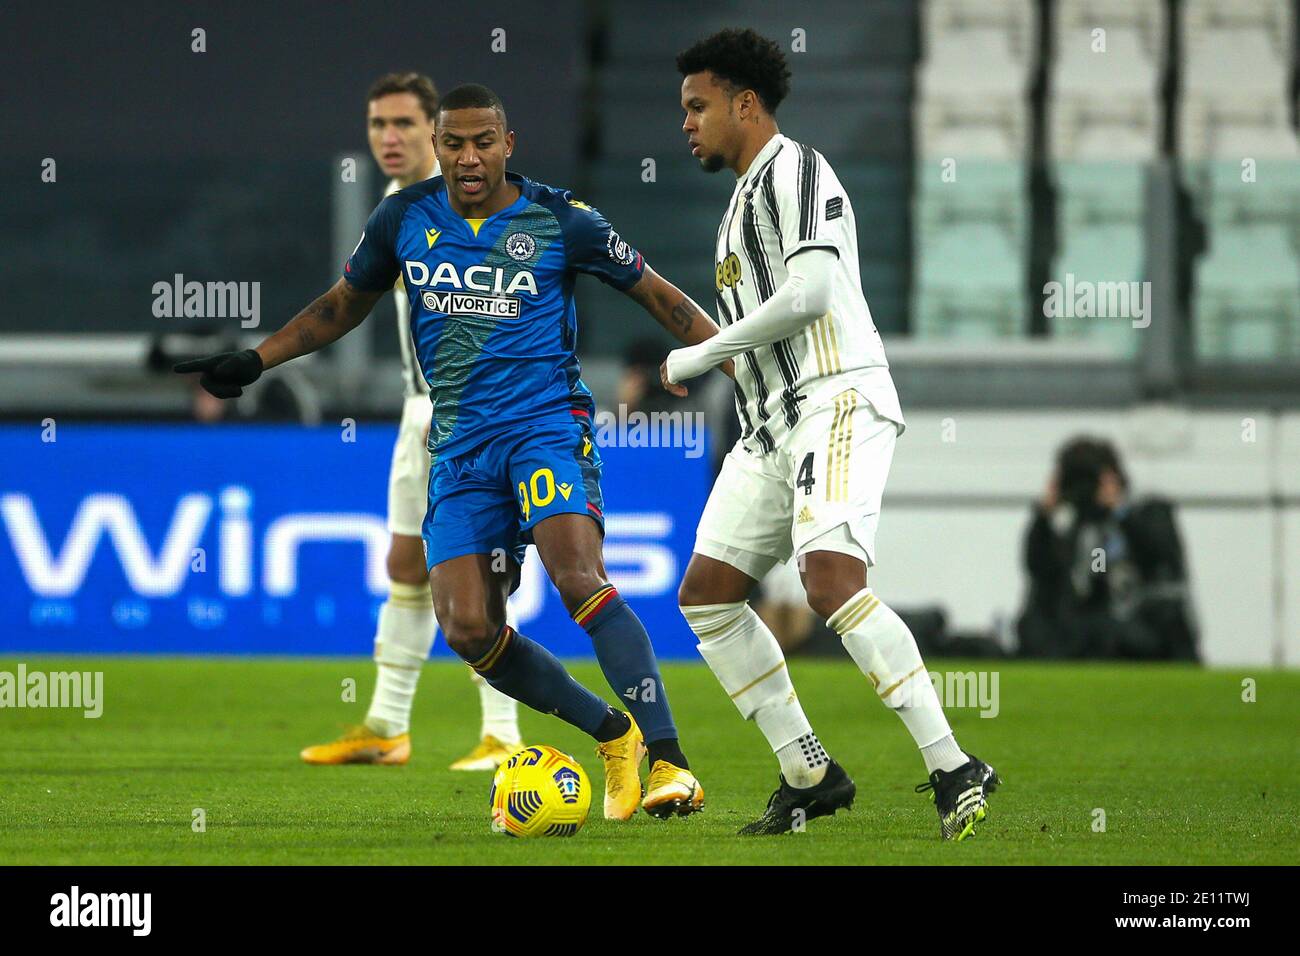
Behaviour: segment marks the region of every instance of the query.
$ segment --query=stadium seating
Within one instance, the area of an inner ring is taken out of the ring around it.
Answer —
[[[1026,100],[1029,78],[1028,60],[1016,56],[1007,33],[995,29],[975,28],[928,34],[923,61],[918,72],[916,113],[917,151],[922,156],[952,156],[1014,159],[1023,157],[1027,148],[1029,127]]]
[[[1295,155],[1288,91],[1293,28],[1290,5],[1281,0],[1242,0],[1229,4],[1189,0],[1182,21],[1183,61],[1180,72],[1179,151],[1187,157],[1243,155],[1237,141],[1253,127],[1255,144],[1271,145],[1270,154],[1280,150],[1283,155]]]
[[[1289,92],[1293,25],[1290,5],[1280,0],[1243,0],[1230,4],[1188,0],[1181,25],[1184,56],[1181,73],[1178,147],[1184,159],[1183,176],[1208,235],[1208,251],[1194,266],[1193,319],[1196,357],[1205,360],[1272,360],[1297,354],[1297,314],[1300,309],[1300,283],[1297,279],[1297,259],[1300,255],[1300,151],[1292,122]]]
[[[924,239],[924,248],[917,250],[916,288],[913,299],[913,330],[916,337],[934,339],[985,340],[1025,335],[1026,328],[1025,275],[1021,267],[1023,257],[1010,243],[1005,232],[992,223],[963,223]]]
[[[1141,281],[1144,277],[1142,248],[1145,220],[1145,164],[1125,161],[1093,162],[1062,161],[1053,165],[1052,172],[1056,193],[1058,252],[1050,270],[1050,281],[1065,282],[1067,274],[1092,283]],[[1120,319],[1048,317],[1049,332],[1055,337],[1086,340],[1104,346],[1119,357],[1132,358],[1140,343],[1129,324]]]
[[[1030,133],[1028,94],[1037,51],[1033,5],[1017,0],[978,3],[971,0],[936,0],[925,5],[923,57],[917,72],[913,222],[914,267],[911,332],[919,338],[973,340],[1023,335],[1028,231],[1028,204],[1025,175]]]
[[[1068,235],[1078,228],[1104,224],[1137,224],[1143,220],[1145,167],[1142,163],[1121,161],[1061,161],[1053,164],[1051,171],[1056,191],[1058,230]]]
[[[1194,320],[1196,352],[1201,359],[1253,360],[1276,360],[1300,356],[1300,262],[1291,238],[1281,224],[1242,225],[1222,222],[1211,232],[1209,253],[1197,263]]]
[[[1109,26],[1103,35],[1087,28],[1061,30],[1051,75],[1048,124],[1049,149],[1053,159],[1151,159],[1158,153],[1158,130],[1162,114],[1158,97],[1159,51],[1148,46],[1146,35],[1140,28]]]
[[[1294,246],[1300,250],[1300,164],[1292,160],[1224,160],[1199,162],[1188,172],[1200,213],[1212,227],[1223,225],[1253,225],[1273,223],[1287,229]]]
[[[992,338],[1023,335],[1026,328],[1020,311],[1024,297],[1028,207],[1023,163],[975,159],[930,159],[917,161],[913,211],[914,281],[912,334],[925,338]]]
[[[927,45],[936,37],[950,34],[961,35],[970,30],[992,30],[1004,35],[1017,60],[1028,62],[1038,49],[1035,17],[1032,0],[929,0],[925,5],[924,23]]]
[[[1137,222],[1084,226],[1073,230],[1066,238],[1051,270],[1052,279],[1063,284],[1070,282],[1076,290],[1082,281],[1104,290],[1109,283],[1140,283],[1144,277],[1143,258],[1143,231]],[[1119,357],[1130,358],[1138,351],[1142,330],[1133,328],[1136,304],[1131,297],[1127,300],[1129,312],[1123,315],[1054,315],[1048,317],[1050,333],[1056,338],[1087,341],[1104,346]]]
[[[1027,198],[1025,188],[1025,167],[1021,164],[976,159],[951,161],[929,159],[917,164],[914,183],[915,201],[914,228],[922,239],[921,248],[933,237],[956,225],[987,223],[999,229],[1012,249],[1021,250],[1027,240]]]
[[[1094,29],[1101,26],[1109,32],[1116,29],[1136,31],[1143,47],[1157,56],[1162,65],[1167,36],[1165,5],[1163,0],[1057,0],[1053,5],[1053,17],[1055,46],[1059,50],[1063,38],[1074,31]]]

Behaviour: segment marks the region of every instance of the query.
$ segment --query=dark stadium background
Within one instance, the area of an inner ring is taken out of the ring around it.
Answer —
[[[539,4],[301,3],[201,6],[26,3],[7,6],[0,55],[5,67],[0,155],[0,493],[11,501],[0,537],[0,651],[205,650],[368,653],[373,603],[356,543],[303,551],[305,592],[268,597],[260,563],[246,592],[193,580],[142,594],[122,568],[121,543],[102,536],[82,575],[40,590],[19,554],[19,504],[38,519],[56,565],[76,513],[93,494],[128,503],[154,562],[183,495],[206,495],[214,515],[231,480],[251,490],[257,535],[282,511],[382,514],[384,468],[400,398],[390,305],[346,341],[298,370],[315,439],[294,424],[248,426],[246,474],[217,481],[196,468],[205,434],[190,419],[190,385],[149,365],[158,337],[194,326],[152,316],[152,286],[181,272],[188,280],[261,282],[262,336],[330,284],[383,185],[364,147],[364,88],[393,68],[428,71],[443,90],[464,80],[488,83],[503,96],[519,139],[513,169],[564,186],[603,211],[657,269],[708,305],[713,234],[732,185],[727,174],[701,175],[684,148],[673,54],[716,27],[748,24],[789,46],[801,30],[807,51],[790,53],[794,91],[778,115],[783,131],[822,150],[843,179],[856,212],[864,288],[887,347],[910,427],[894,462],[873,581],[901,607],[942,611],[952,631],[985,636],[1008,652],[1023,594],[1020,540],[1058,444],[1081,431],[1108,435],[1122,448],[1137,486],[1178,503],[1207,663],[1300,664],[1300,281],[1296,273],[1296,11],[1292,2],[1217,5],[1173,3],[1092,5],[1113,36],[1136,35],[1153,78],[1113,156],[1055,154],[1052,126],[1070,95],[1063,4],[928,4],[949,19],[929,34],[921,3],[874,0],[799,5],[569,2]],[[648,492],[608,487],[612,510],[630,516],[619,545],[626,572],[644,574],[646,611],[668,656],[694,656],[671,598],[711,469],[677,449],[636,449],[635,470],[659,479]],[[1092,267],[1095,278],[1151,281],[1152,326],[1093,334],[1044,315],[1043,284]],[[584,370],[601,406],[612,407],[625,349],[655,330],[628,302],[591,281],[579,283]],[[1286,107],[1282,114],[1236,116],[1232,135],[1191,140],[1185,118],[1215,97],[1217,81],[1228,94]],[[347,418],[360,423],[354,487],[334,487],[312,463],[311,443]],[[1271,93],[1241,83],[1262,65],[1192,57],[1201,31],[1233,29],[1240,51],[1268,49],[1280,65]],[[927,82],[927,42],[963,30],[1007,33],[1006,58],[956,57]],[[1206,191],[1248,157],[1259,161],[1258,190],[1220,216]],[[731,413],[726,387],[714,380],[691,397],[718,435]],[[125,468],[111,429],[129,426],[154,457]],[[1003,124],[1018,146],[979,157],[977,123]],[[955,157],[965,199],[935,191],[944,157]],[[1090,104],[1101,115],[1134,99],[1133,85],[1118,84]],[[1068,183],[1082,183],[1082,221],[1068,217]],[[340,183],[342,157],[357,157],[358,183]],[[237,319],[200,323],[205,330],[237,337]],[[206,30],[206,53],[191,53],[191,29]],[[975,100],[962,100],[962,69],[970,68]],[[44,159],[57,161],[56,182],[41,181]],[[582,645],[566,631],[556,646],[576,654]],[[496,28],[505,30],[506,52],[490,50]],[[270,401],[250,418],[284,417]],[[1114,231],[1074,235],[1078,221]],[[668,570],[645,550],[670,551]]]

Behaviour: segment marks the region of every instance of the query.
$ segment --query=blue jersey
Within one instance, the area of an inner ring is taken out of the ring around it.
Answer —
[[[400,274],[410,303],[412,339],[434,408],[428,446],[435,462],[471,450],[494,437],[573,413],[591,418],[592,395],[580,378],[573,286],[574,274],[584,271],[625,292],[644,274],[643,257],[618,236],[600,213],[563,191],[508,172],[505,177],[520,189],[518,201],[474,226],[451,208],[442,176],[410,186],[385,199],[371,215],[360,242],[346,263],[344,279],[356,289],[376,292],[390,290]]]

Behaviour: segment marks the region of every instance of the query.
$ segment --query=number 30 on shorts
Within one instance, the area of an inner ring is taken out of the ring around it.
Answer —
[[[532,508],[544,508],[554,500],[556,489],[554,474],[550,468],[542,467],[533,472],[528,482],[519,481],[518,489],[521,511],[525,521],[529,521]]]

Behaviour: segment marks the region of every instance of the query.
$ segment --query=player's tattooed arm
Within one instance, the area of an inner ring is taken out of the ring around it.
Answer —
[[[640,305],[664,328],[684,345],[698,344],[719,333],[719,328],[710,316],[684,292],[646,266],[641,279],[626,293]],[[734,368],[730,359],[718,366],[729,376],[733,376]],[[685,389],[674,385],[668,389],[676,395],[686,395]]]
[[[663,327],[679,341],[688,345],[698,343],[718,333],[719,329],[710,317],[685,293],[646,266],[640,279],[626,293],[640,305]]]
[[[270,368],[319,349],[335,341],[359,325],[367,316],[384,293],[364,291],[353,288],[345,279],[339,279],[334,286],[307,306],[283,327],[265,340],[256,348],[265,368]]]

